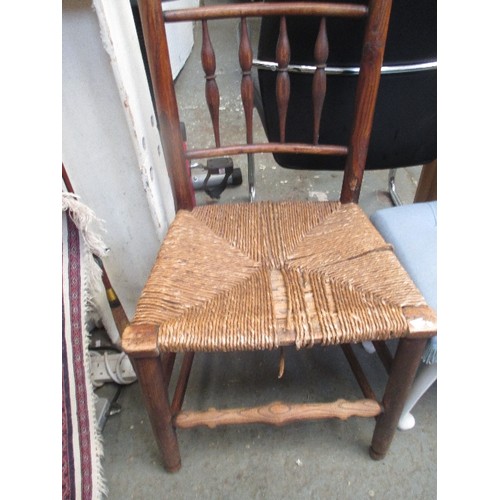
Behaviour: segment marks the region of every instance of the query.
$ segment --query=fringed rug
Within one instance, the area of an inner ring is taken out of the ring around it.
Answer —
[[[101,241],[89,231],[88,226],[94,217],[91,211],[80,202],[76,196],[63,192],[62,231],[63,240],[62,251],[62,382],[62,499],[99,499],[107,494],[101,465],[102,453],[102,444],[96,420],[94,401],[95,396],[92,387],[89,370],[88,335],[85,318],[90,305],[90,291],[98,275],[92,254],[103,255],[104,249]]]

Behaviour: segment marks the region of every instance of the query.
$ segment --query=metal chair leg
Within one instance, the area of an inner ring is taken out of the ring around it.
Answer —
[[[249,154],[247,155],[248,173],[249,192],[250,202],[256,201],[255,200],[255,173],[254,158],[254,154]]]
[[[390,169],[389,171],[388,186],[389,193],[392,201],[395,206],[399,206],[402,205],[402,202],[398,195],[396,191],[395,179],[396,175],[396,169]]]

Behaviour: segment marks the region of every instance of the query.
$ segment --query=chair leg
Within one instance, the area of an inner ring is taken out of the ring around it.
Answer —
[[[396,190],[395,179],[397,170],[395,169],[391,169],[389,170],[388,181],[388,188],[390,196],[392,201],[395,206],[399,206],[403,204]]]
[[[248,154],[247,157],[248,172],[249,194],[249,198],[250,202],[254,202],[256,194],[255,181],[255,173],[254,154]]]
[[[173,425],[171,408],[169,402],[167,388],[164,382],[163,370],[161,362],[159,357],[151,358],[136,358],[134,361],[134,367],[136,372],[155,437],[162,456],[165,469],[170,472],[174,472],[180,469],[181,463],[176,433]]]
[[[392,364],[391,371],[386,387],[382,402],[384,408],[384,412],[378,416],[374,432],[370,449],[370,455],[373,459],[378,460],[384,458],[389,448],[397,428],[398,422],[406,400],[413,382],[415,375],[420,363],[427,339],[412,339],[404,338],[399,341],[397,350]]]
[[[420,368],[404,406],[398,425],[398,429],[403,430],[408,430],[414,427],[415,423],[415,420],[413,416],[410,412],[415,405],[422,396],[437,379],[437,363],[431,364],[423,364]]]

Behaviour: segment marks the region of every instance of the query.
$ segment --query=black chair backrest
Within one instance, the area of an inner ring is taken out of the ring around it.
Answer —
[[[428,163],[437,157],[437,0],[397,0],[393,4],[369,151],[366,165],[367,169],[396,168]],[[320,133],[320,143],[344,143],[349,136],[353,118],[353,98],[358,77],[350,69],[359,67],[359,55],[363,41],[363,32],[358,23],[348,20],[329,19],[327,25],[329,52],[327,63],[328,82]],[[274,60],[274,49],[278,34],[278,25],[275,19],[267,18],[262,21],[257,58],[262,62],[258,74],[262,106],[259,110],[269,140],[275,140],[278,133],[276,114],[276,100],[274,91],[276,72],[266,69],[266,62]],[[307,141],[312,135],[312,114],[310,110],[312,73],[290,73],[292,95],[290,100],[287,125],[287,135],[291,141]],[[291,52],[290,66],[313,66],[312,54],[318,21],[314,19],[291,19],[289,25]],[[274,155],[277,162],[286,168],[343,170],[344,165],[339,158],[320,156],[313,158],[302,155]]]

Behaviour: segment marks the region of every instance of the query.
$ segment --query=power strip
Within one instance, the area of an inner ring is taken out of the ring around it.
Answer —
[[[95,351],[90,351],[91,361],[91,371],[90,369],[91,380],[94,387],[100,387],[105,383],[113,382],[118,384],[127,385],[135,382],[137,378],[129,358],[125,353],[110,353],[106,351],[103,353]]]

